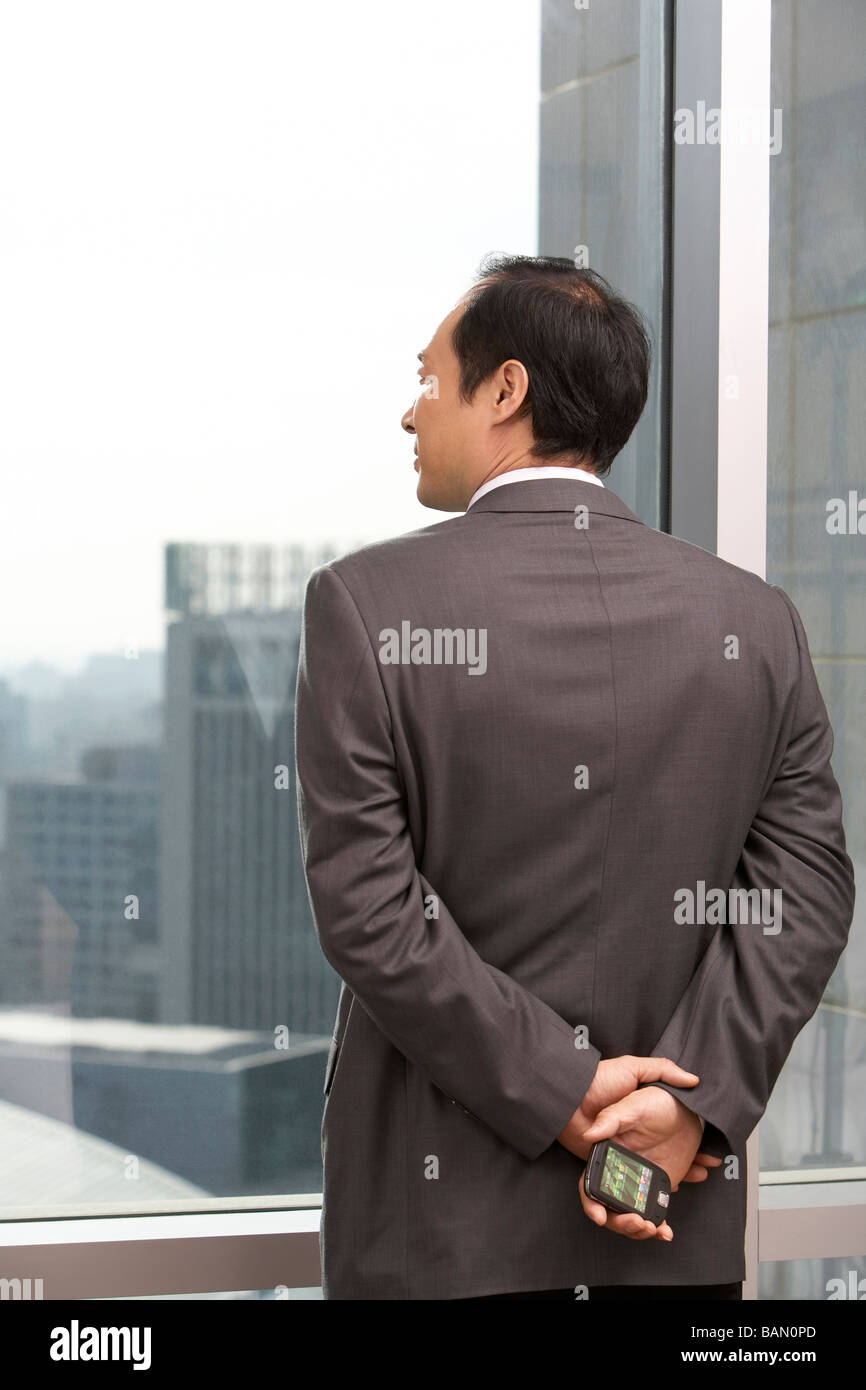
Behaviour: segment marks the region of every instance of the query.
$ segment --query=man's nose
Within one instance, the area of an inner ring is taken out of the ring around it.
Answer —
[[[401,421],[402,428],[407,432],[414,435],[416,432],[413,422],[414,405],[410,406],[404,414]]]

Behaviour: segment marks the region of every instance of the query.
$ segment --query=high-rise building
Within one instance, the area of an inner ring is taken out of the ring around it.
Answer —
[[[164,974],[161,1005],[162,1021],[309,1034],[331,1033],[340,981],[321,953],[311,915],[299,847],[293,761],[293,710],[304,581],[312,568],[334,552],[304,553],[295,547],[267,556],[263,547],[170,547],[166,556],[166,605],[185,615],[168,626],[165,667],[164,760],[161,805],[161,910]],[[247,605],[220,613],[215,611],[223,601]]]
[[[154,1020],[157,1005],[158,965],[158,749],[150,746],[89,749],[81,759],[81,780],[64,782],[11,780],[7,787],[8,834],[5,861],[5,910],[0,928],[3,968],[0,995],[4,1003],[67,1004],[74,1016]]]
[[[0,846],[5,842],[5,800],[2,794],[2,789],[7,780],[20,766],[26,755],[28,732],[28,715],[27,700],[25,696],[12,690],[7,680],[0,678]],[[2,901],[2,887],[0,887],[0,901]]]

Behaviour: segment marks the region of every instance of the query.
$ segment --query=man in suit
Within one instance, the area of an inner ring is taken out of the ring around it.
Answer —
[[[420,355],[422,384],[402,426],[414,437],[420,502],[458,516],[347,555],[312,572],[306,593],[295,709],[299,824],[310,900],[322,950],[344,982],[324,1082],[322,1259],[325,1298],[438,1300],[550,1296],[742,1296],[746,1193],[745,1147],[798,1032],[814,1012],[847,939],[855,893],[831,759],[832,735],[798,612],[782,590],[694,546],[645,526],[602,481],[645,406],[650,352],[643,320],[600,276],[559,259],[492,257]],[[595,1138],[612,1136],[667,1169],[675,1195],[661,1226],[593,1203],[583,1189],[584,1161]]]

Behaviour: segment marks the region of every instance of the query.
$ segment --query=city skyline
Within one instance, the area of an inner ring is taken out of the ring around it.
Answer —
[[[83,653],[160,646],[162,546],[173,539],[278,543],[381,538],[445,519],[418,504],[411,442],[399,422],[417,392],[416,353],[472,279],[483,254],[492,250],[533,253],[536,247],[540,19],[537,0],[444,0],[436,11],[393,3],[379,6],[376,42],[358,73],[357,54],[365,48],[370,15],[355,5],[291,7],[265,0],[237,26],[230,12],[193,1],[180,7],[153,0],[146,25],[128,8],[89,0],[73,8],[50,0],[14,15],[14,38],[0,54],[0,118],[17,136],[4,144],[0,273],[4,519],[0,582],[17,598],[4,615],[0,668],[38,658],[74,670]]]

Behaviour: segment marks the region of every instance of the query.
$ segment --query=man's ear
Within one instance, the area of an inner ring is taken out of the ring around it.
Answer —
[[[502,364],[498,377],[495,405],[504,405],[508,415],[515,414],[520,407],[528,392],[529,379],[525,367],[518,359],[510,359]]]

